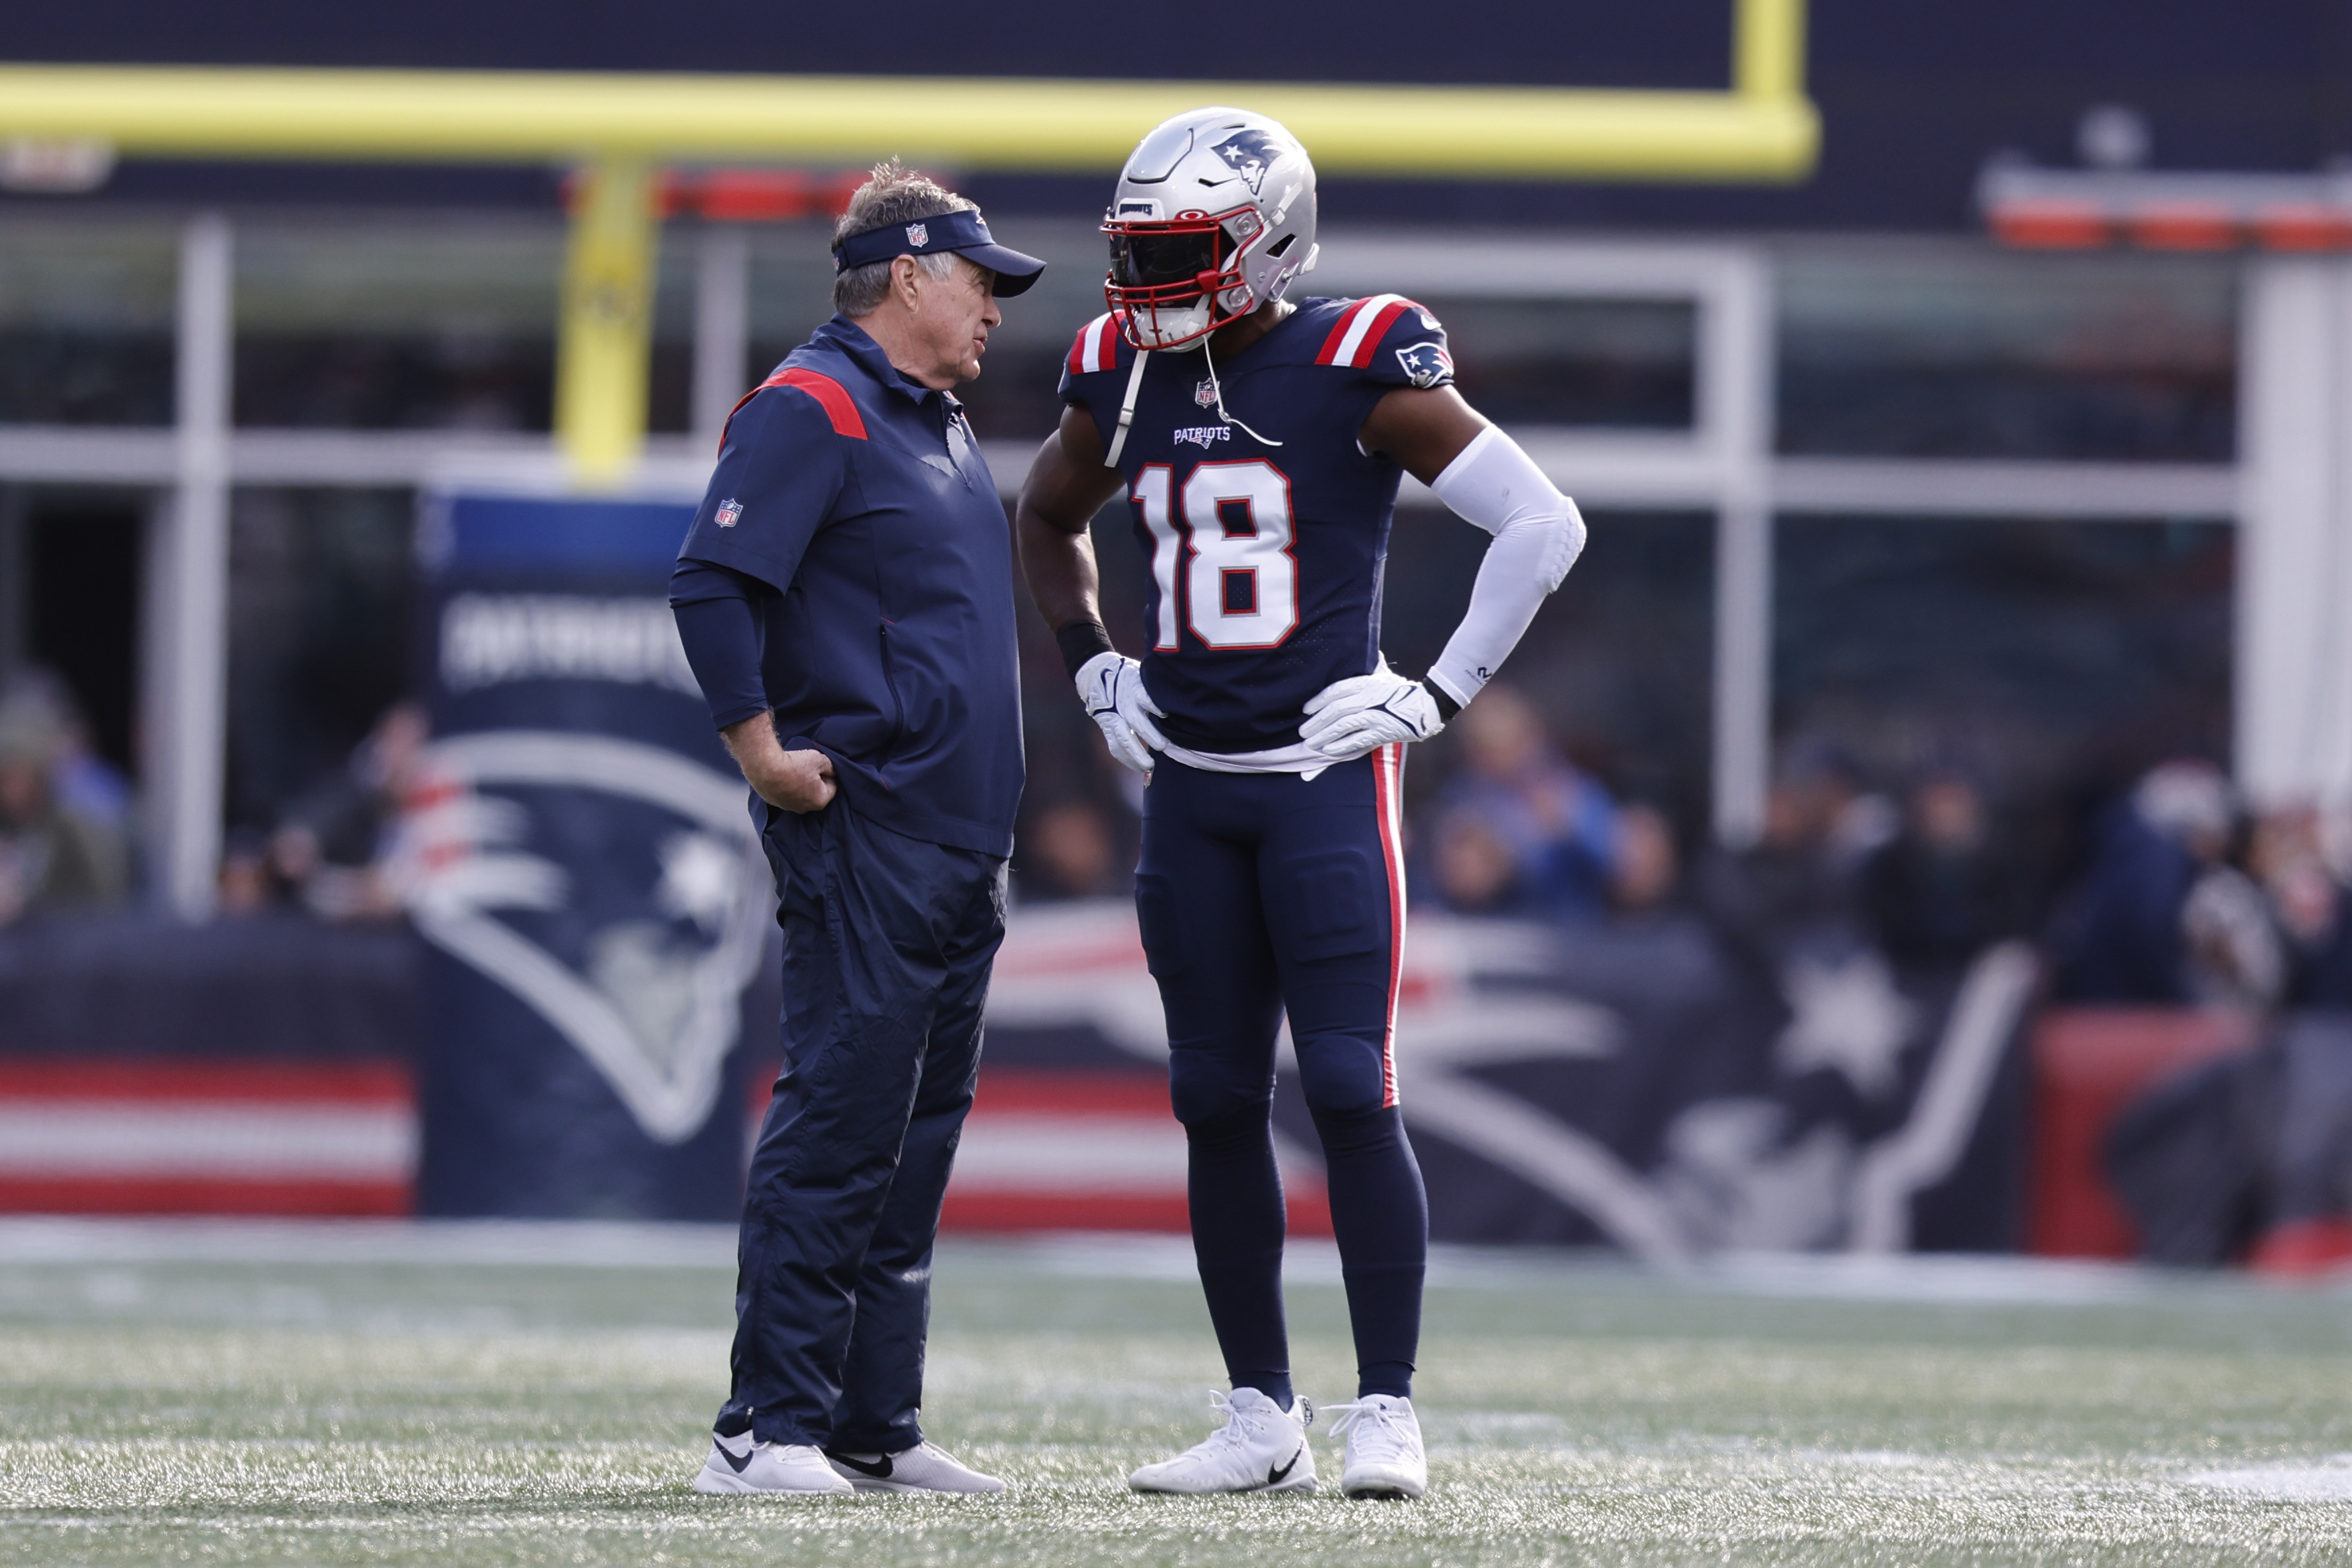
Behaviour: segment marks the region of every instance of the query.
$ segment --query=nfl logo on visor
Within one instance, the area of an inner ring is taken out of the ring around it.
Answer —
[[[740,504],[735,498],[723,500],[714,513],[714,521],[719,528],[733,528],[740,520],[741,513]]]
[[[905,231],[909,244],[919,248],[928,246],[928,230],[924,224],[917,223],[908,225]]]

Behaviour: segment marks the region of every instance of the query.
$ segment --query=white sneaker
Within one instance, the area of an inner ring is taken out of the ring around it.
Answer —
[[[748,1431],[731,1437],[714,1435],[712,1451],[692,1482],[694,1489],[704,1494],[758,1494],[850,1495],[853,1485],[835,1471],[817,1447],[754,1441]]]
[[[857,1454],[826,1449],[824,1454],[833,1469],[860,1492],[924,1492],[951,1494],[990,1494],[1006,1491],[1006,1482],[971,1468],[927,1440],[916,1447],[894,1455]]]
[[[1329,1428],[1335,1436],[1345,1433],[1347,1439],[1341,1489],[1348,1498],[1422,1498],[1427,1487],[1427,1464],[1417,1419],[1409,1398],[1371,1394],[1350,1405],[1333,1407],[1338,1417]]]
[[[1223,1424],[1208,1439],[1171,1459],[1142,1467],[1129,1477],[1129,1486],[1138,1492],[1198,1494],[1314,1490],[1316,1484],[1314,1458],[1305,1438],[1315,1415],[1307,1400],[1295,1396],[1290,1410],[1281,1408],[1261,1391],[1243,1386],[1228,1395],[1213,1390],[1213,1405],[1223,1413]]]

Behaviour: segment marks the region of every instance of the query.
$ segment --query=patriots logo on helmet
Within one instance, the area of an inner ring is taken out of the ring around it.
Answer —
[[[739,500],[732,498],[723,500],[714,513],[713,520],[717,526],[723,529],[734,527],[740,520],[742,509]]]
[[[1394,351],[1408,378],[1414,387],[1426,389],[1453,377],[1454,368],[1444,348],[1433,343],[1421,343]]]
[[[908,224],[905,231],[909,244],[919,249],[928,245],[928,230],[924,223]]]
[[[1212,380],[1204,379],[1195,387],[1194,399],[1199,406],[1206,408],[1214,406],[1217,401],[1217,390]]]
[[[1274,136],[1261,130],[1249,129],[1237,132],[1209,149],[1223,160],[1248,184],[1253,195],[1259,194],[1265,177],[1271,167],[1288,149]]]

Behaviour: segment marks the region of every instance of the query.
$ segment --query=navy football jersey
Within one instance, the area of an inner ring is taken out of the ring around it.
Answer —
[[[1158,722],[1171,742],[1200,752],[1239,753],[1297,746],[1304,702],[1327,685],[1377,667],[1383,569],[1401,468],[1358,447],[1359,432],[1376,404],[1394,388],[1448,385],[1453,374],[1442,326],[1427,310],[1397,295],[1356,300],[1309,299],[1259,341],[1215,368],[1228,422],[1220,418],[1203,353],[1154,352],[1148,360],[1118,466],[1150,574],[1146,615],[1154,643],[1142,663],[1146,688],[1167,717]],[[1090,413],[1108,451],[1137,353],[1108,314],[1079,331],[1061,379],[1061,396]]]

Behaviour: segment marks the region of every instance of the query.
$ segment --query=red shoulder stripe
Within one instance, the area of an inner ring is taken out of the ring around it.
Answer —
[[[853,398],[838,382],[824,374],[798,367],[788,367],[767,379],[740,399],[722,427],[719,447],[723,453],[727,431],[734,416],[760,392],[780,386],[794,386],[813,395],[825,411],[836,434],[863,440],[869,437]]]
[[[1379,345],[1398,317],[1410,306],[1410,301],[1399,299],[1381,310],[1363,335],[1349,363],[1353,368],[1365,368],[1371,364]]]
[[[1073,376],[1114,369],[1116,364],[1118,327],[1115,315],[1106,314],[1090,321],[1078,331],[1066,363],[1068,371]]]
[[[1347,336],[1349,325],[1369,301],[1360,300],[1342,310],[1335,321],[1334,325],[1318,353],[1316,363],[1321,366],[1335,363],[1341,344]]]

